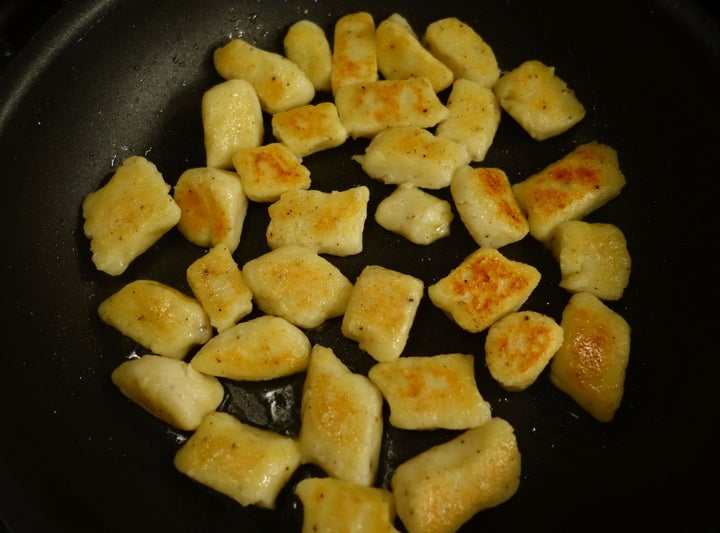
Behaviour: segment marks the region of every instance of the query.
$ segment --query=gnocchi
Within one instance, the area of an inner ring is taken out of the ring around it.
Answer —
[[[304,478],[294,486],[304,510],[303,528],[361,524],[378,531],[394,531],[397,518],[408,531],[454,532],[476,513],[509,500],[519,488],[521,456],[511,423],[494,415],[477,386],[478,360],[484,354],[488,373],[508,392],[529,388],[549,365],[549,380],[598,421],[611,422],[621,402],[630,344],[630,326],[599,299],[619,299],[629,281],[629,256],[622,233],[615,226],[581,221],[585,216],[619,194],[625,183],[614,148],[595,142],[586,143],[527,179],[513,184],[501,168],[474,165],[485,160],[505,110],[537,141],[569,130],[585,116],[583,106],[552,68],[531,60],[502,76],[492,48],[468,25],[453,17],[431,22],[421,40],[405,18],[396,12],[376,25],[370,12],[355,12],[336,20],[332,49],[322,27],[306,19],[289,26],[283,41],[284,57],[236,38],[213,50],[215,71],[227,80],[205,91],[201,104],[207,166],[188,169],[177,179],[173,197],[158,170],[142,157],[127,160],[145,174],[163,215],[151,221],[142,243],[115,266],[99,268],[115,276],[173,225],[192,244],[208,250],[188,266],[185,276],[194,298],[153,280],[135,280],[100,303],[99,317],[153,353],[119,364],[111,378],[124,395],[166,423],[192,433],[175,455],[176,470],[242,504],[271,509],[299,466],[311,463],[329,476]],[[433,283],[378,264],[365,264],[353,282],[343,273],[347,256],[362,254],[368,207],[375,205],[375,223],[415,244],[427,246],[448,235],[456,213],[476,249]],[[226,412],[223,383],[273,380],[301,374],[300,426],[291,436],[253,426]],[[573,294],[558,325],[552,317],[522,308],[542,279],[538,269],[497,249],[525,239],[528,234],[550,249],[562,271],[560,286]],[[404,354],[427,287],[429,302],[469,335],[488,331],[478,353]],[[376,191],[393,190],[383,198],[373,198],[369,187],[357,182],[342,190],[315,188],[310,170],[315,154],[347,143],[365,150],[352,156]],[[378,478],[386,422],[402,431],[461,430],[456,438],[413,456]],[[267,203],[266,251],[247,259],[240,238],[250,203]],[[338,326],[337,345],[362,352],[374,361],[363,371],[349,368],[341,350],[309,340],[326,326]],[[617,258],[610,273],[598,272],[591,256],[602,246]],[[86,227],[99,211],[98,192],[87,197]],[[96,252],[95,236],[113,226],[105,219],[86,232]],[[140,212],[127,196],[120,199],[128,217]],[[592,368],[585,347],[600,353],[598,368]]]
[[[85,235],[89,238],[93,262],[98,269],[111,275],[119,275],[125,272],[131,262],[143,253],[167,232],[179,222],[182,212],[169,193],[171,188],[155,165],[142,156],[129,156],[116,170],[108,183],[99,189],[86,195],[82,204],[82,210],[85,221],[83,227]]]

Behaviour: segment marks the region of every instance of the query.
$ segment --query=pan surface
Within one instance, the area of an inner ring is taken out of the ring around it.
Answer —
[[[620,195],[587,219],[615,224],[624,231],[633,260],[631,281],[622,299],[608,304],[632,326],[632,347],[622,403],[613,422],[600,424],[550,384],[546,371],[526,392],[505,393],[490,376],[482,358],[484,335],[464,334],[424,298],[405,353],[416,355],[455,352],[475,354],[478,386],[494,413],[514,425],[523,461],[520,489],[510,501],[475,515],[463,531],[598,530],[635,521],[650,530],[660,525],[709,530],[714,497],[707,487],[717,476],[717,455],[710,436],[718,420],[713,384],[718,370],[714,325],[717,238],[713,227],[718,187],[720,29],[691,4],[672,0],[605,1],[589,13],[573,1],[417,2],[302,0],[272,3],[252,0],[166,1],[70,1],[22,52],[0,80],[0,165],[4,194],[2,236],[5,349],[0,357],[0,515],[11,532],[122,531],[299,531],[303,512],[289,485],[281,494],[275,512],[241,506],[177,473],[171,460],[187,435],[161,423],[127,400],[110,382],[110,372],[133,352],[144,350],[99,320],[97,304],[134,278],[154,278],[189,293],[184,269],[205,252],[172,230],[117,278],[94,269],[80,209],[84,196],[102,185],[126,156],[140,154],[154,162],[171,185],[185,169],[205,165],[199,102],[204,91],[221,80],[212,67],[212,51],[232,37],[241,37],[265,49],[281,52],[284,32],[295,21],[308,17],[330,32],[340,15],[368,10],[378,22],[396,11],[406,17],[418,34],[435,19],[454,15],[470,25],[492,46],[502,69],[509,70],[530,58],[553,65],[587,108],[587,118],[567,132],[548,141],[534,142],[506,113],[484,165],[502,168],[517,183],[584,142],[597,140],[615,147],[628,184]],[[391,189],[368,178],[350,157],[363,151],[366,143],[357,139],[331,151],[305,157],[315,188],[333,190],[364,184],[372,189],[362,255],[331,259],[352,280],[366,264],[379,264],[421,277],[427,285],[443,276],[476,247],[456,216],[449,236],[428,247],[415,246],[382,229],[372,218],[375,206]],[[228,394],[222,408],[251,423],[289,434],[297,434],[301,375],[262,384],[225,382]],[[569,294],[558,287],[559,269],[547,250],[529,238],[502,249],[507,256],[534,264],[543,274],[542,282],[523,307],[559,318]],[[378,484],[386,486],[395,466],[453,433],[398,431],[386,425]],[[308,334],[312,341],[333,347],[353,371],[365,373],[373,361],[340,335],[338,320]],[[235,258],[240,265],[265,250],[266,205],[253,205]]]

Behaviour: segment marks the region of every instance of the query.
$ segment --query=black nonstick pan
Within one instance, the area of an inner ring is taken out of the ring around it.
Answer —
[[[535,58],[553,66],[585,105],[587,117],[569,131],[545,141],[534,141],[505,113],[484,165],[503,168],[512,182],[519,182],[582,143],[596,140],[614,146],[628,183],[619,196],[587,217],[590,221],[614,223],[624,231],[633,260],[630,282],[622,299],[608,304],[632,326],[632,346],[621,406],[610,423],[598,422],[551,384],[546,371],[525,392],[506,392],[491,378],[483,359],[484,334],[465,334],[424,297],[405,354],[471,353],[476,356],[476,381],[495,414],[513,424],[522,456],[521,488],[508,502],[473,516],[462,531],[592,531],[636,525],[644,530],[710,531],[715,525],[717,454],[712,436],[718,421],[715,386],[718,374],[715,309],[718,278],[716,220],[720,110],[720,28],[693,4],[672,0],[608,1],[587,6],[568,0],[447,1],[443,2],[306,0],[271,2],[257,0],[155,1],[69,1],[20,53],[0,77],[0,173],[2,184],[3,347],[0,363],[0,517],[10,532],[157,531],[300,531],[303,510],[290,485],[280,494],[276,510],[244,507],[178,473],[171,460],[188,435],[159,421],[125,398],[110,381],[111,371],[133,354],[145,350],[98,319],[98,304],[131,280],[150,277],[189,293],[184,269],[205,252],[172,229],[118,277],[101,273],[92,263],[81,211],[83,197],[103,185],[124,158],[141,154],[156,164],[171,185],[185,169],[204,165],[200,103],[203,92],[221,80],[212,63],[212,50],[236,36],[278,53],[287,27],[303,17],[319,23],[329,34],[341,15],[368,10],[378,22],[396,11],[408,19],[417,33],[438,18],[454,16],[471,25],[492,47],[503,71]],[[331,259],[352,280],[366,264],[381,264],[422,278],[427,285],[443,276],[476,247],[457,216],[448,237],[428,246],[413,245],[367,218],[362,255]],[[221,408],[252,424],[292,435],[298,432],[302,375],[263,383],[225,382],[227,396]],[[370,215],[390,188],[366,176],[351,156],[363,152],[366,141],[357,138],[339,148],[305,157],[315,187],[329,191],[364,184],[371,188]],[[544,279],[523,306],[559,319],[569,294],[558,286],[560,271],[547,248],[529,238],[502,249],[510,257],[536,265]],[[455,435],[448,431],[401,431],[386,425],[378,484],[386,487],[398,463]],[[365,373],[373,362],[340,334],[338,319],[307,333],[313,342],[332,346],[354,372]],[[251,205],[235,258],[240,266],[265,250],[266,205]],[[308,466],[292,480],[318,473]]]

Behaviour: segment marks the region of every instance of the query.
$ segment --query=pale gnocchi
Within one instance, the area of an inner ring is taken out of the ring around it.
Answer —
[[[283,41],[285,56],[300,67],[312,84],[316,91],[331,91],[332,55],[330,44],[323,28],[313,21],[305,19],[293,23],[288,30]]]
[[[101,302],[98,308],[98,314],[103,321],[156,354],[182,360],[192,347],[207,342],[212,335],[212,327],[209,317],[200,303],[194,298],[172,287],[154,280],[138,279],[127,284]]]
[[[406,182],[398,185],[396,189],[379,203],[375,212],[375,220],[386,229],[401,235],[416,244],[427,245],[449,235],[451,224],[455,216],[450,203],[427,192],[412,183]]]
[[[260,381],[286,376],[306,370],[308,364],[311,347],[310,342],[303,331],[283,318],[270,315],[262,315],[235,325],[219,333],[202,346],[195,354],[190,362],[193,368],[204,374],[237,380]]]
[[[357,341],[361,349],[378,361],[389,361],[398,358],[404,350],[416,313],[424,293],[424,282],[413,276],[377,265],[368,265],[362,271],[352,287],[342,320],[341,331],[347,338]]]
[[[367,204],[369,200],[369,189],[365,186],[359,186],[347,190],[326,192],[315,190],[300,190],[288,191],[268,207],[270,218],[266,232],[268,245],[273,249],[286,245],[299,245],[310,249],[320,254],[328,254],[340,256],[356,255],[362,251],[365,221],[367,217]]]
[[[184,361],[152,354],[126,360],[112,372],[111,379],[124,395],[156,417],[181,430],[196,430],[205,416],[218,408],[225,396],[224,388],[218,379],[195,370]]]
[[[131,262],[144,252],[173,227],[177,224],[181,217],[181,210],[170,195],[170,187],[155,165],[142,156],[129,156],[117,169],[107,184],[86,196],[81,207],[85,221],[83,228],[85,235],[89,238],[93,262],[98,269],[112,275],[120,275],[127,269]]]
[[[263,119],[261,105],[256,92],[248,81],[240,79],[231,79],[211,87],[204,93],[201,106],[206,156],[206,166],[215,168],[232,169],[232,154],[238,149],[258,146],[262,144],[265,129]]]
[[[365,487],[374,486],[378,469],[383,430],[382,406],[383,402],[381,394],[374,384],[364,375],[352,372],[330,348],[316,344],[312,349],[307,374],[302,391],[301,424],[299,440],[303,461],[312,462],[320,466],[331,476]]]
[[[345,312],[352,288],[352,283],[335,265],[309,248],[288,243],[245,263],[243,270],[244,277],[253,294],[254,300],[258,307],[266,313],[281,317],[302,328],[316,328],[328,319],[340,316]]]
[[[268,430],[264,430],[242,422],[226,412],[214,411],[205,416],[197,429],[177,452],[174,458],[174,465],[179,471],[193,479],[233,499],[242,505],[256,505],[263,508],[274,509],[278,494],[301,463],[301,452],[297,440]]]
[[[370,177],[391,184],[412,183],[418,187],[430,189],[440,189],[449,186],[456,170],[470,162],[470,157],[464,145],[435,135],[425,128],[412,126],[401,126],[386,129],[376,134],[370,142],[363,155],[357,155],[353,157]]]
[[[402,15],[395,13],[379,23],[376,32],[376,50],[378,69],[385,79],[406,79],[412,77],[428,79],[436,93],[446,89],[454,81],[454,75],[452,70],[424,47],[408,22]]]
[[[242,79],[251,84],[254,89],[262,109],[271,114],[309,103],[315,95],[315,89],[312,82],[299,66],[280,54],[261,49],[240,38],[236,38],[214,51],[213,59],[216,70],[225,80]]]

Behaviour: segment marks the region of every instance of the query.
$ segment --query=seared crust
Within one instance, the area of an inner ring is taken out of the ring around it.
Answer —
[[[548,243],[554,229],[564,221],[581,219],[619,194],[627,181],[620,169],[616,151],[610,146],[593,141],[579,146],[559,160],[551,164],[539,172],[512,187],[518,202],[528,218],[530,234],[541,242]]]
[[[510,260],[493,248],[482,247],[471,254],[445,277],[428,288],[429,297],[436,306],[443,310],[461,327],[470,332],[476,333],[484,330],[500,318],[518,309],[526,300],[538,284],[541,276],[536,268],[527,264]]]
[[[585,410],[598,420],[604,422],[611,422],[620,405],[624,391],[625,374],[630,352],[630,328],[625,319],[609,308],[597,297],[589,293],[577,293],[572,296],[563,312],[561,323],[564,333],[564,342],[552,360],[550,378],[553,384],[571,397]]]

